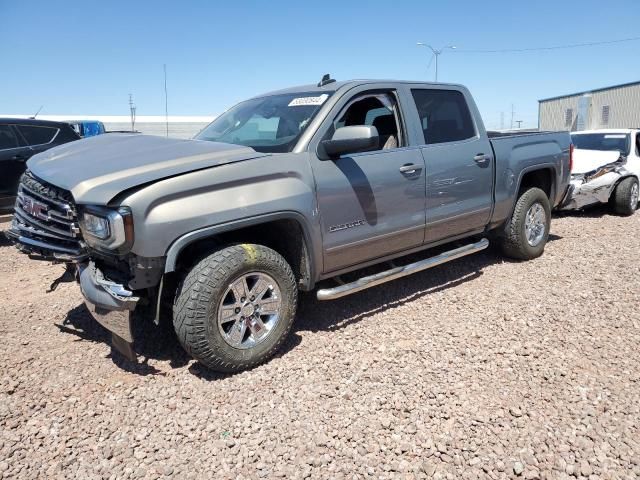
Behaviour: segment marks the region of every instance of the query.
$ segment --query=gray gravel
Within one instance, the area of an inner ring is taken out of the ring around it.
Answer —
[[[317,303],[310,294],[303,297],[295,331],[281,355],[257,369],[228,377],[210,373],[185,356],[170,337],[155,346],[156,335],[136,348],[150,357],[136,367],[110,353],[107,333],[89,319],[76,285],[63,283],[54,293],[44,293],[63,267],[31,261],[0,240],[0,477],[5,478],[356,478],[631,479],[640,477],[640,239],[640,214],[625,219],[597,212],[553,219],[553,237],[543,258],[527,263],[506,262],[491,251],[331,303]]]

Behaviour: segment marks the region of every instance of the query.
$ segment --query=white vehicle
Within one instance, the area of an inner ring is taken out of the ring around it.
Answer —
[[[571,134],[574,147],[570,186],[566,196],[560,207],[561,210],[573,210],[600,203],[609,203],[615,212],[621,215],[632,215],[638,207],[639,195],[640,161],[640,129],[602,129],[576,132]]]

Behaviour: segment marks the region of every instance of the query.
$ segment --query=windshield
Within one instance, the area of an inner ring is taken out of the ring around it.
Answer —
[[[266,153],[273,152],[281,153],[291,151],[299,138],[322,105],[333,92],[325,92],[321,94],[314,92],[302,93],[295,93],[269,96],[252,99],[238,104],[217,118],[194,138],[203,140],[228,143],[250,147],[257,151]]]
[[[629,151],[630,139],[628,134],[620,133],[609,133],[605,134],[572,134],[572,141],[576,149],[608,151],[618,151],[623,154],[627,155]]]

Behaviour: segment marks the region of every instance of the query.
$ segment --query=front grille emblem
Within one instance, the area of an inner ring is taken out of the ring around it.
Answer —
[[[33,198],[23,194],[22,197],[22,207],[25,212],[34,217],[43,220],[48,220],[48,212],[47,214],[48,206],[43,203],[38,201]]]

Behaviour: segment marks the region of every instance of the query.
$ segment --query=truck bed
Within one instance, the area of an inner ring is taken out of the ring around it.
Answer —
[[[525,172],[529,169],[544,166],[556,171],[559,178],[550,178],[558,185],[567,185],[569,177],[568,153],[569,145],[567,132],[490,132],[489,135],[495,159],[495,205],[492,223],[499,223],[510,216],[513,205],[513,199],[517,194],[520,179],[515,177],[514,172]],[[561,200],[565,189],[560,188],[552,192],[551,205],[553,209]],[[560,162],[564,155],[566,161]]]

